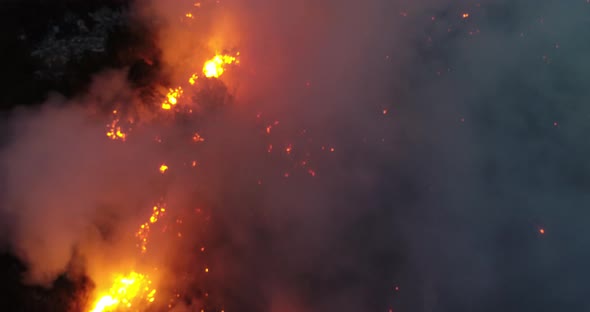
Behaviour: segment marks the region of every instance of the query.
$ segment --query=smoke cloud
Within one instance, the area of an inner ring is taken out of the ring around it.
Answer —
[[[6,120],[5,139],[1,150],[3,231],[8,247],[28,265],[27,282],[49,286],[61,274],[87,274],[99,288],[109,284],[109,274],[131,267],[157,268],[158,299],[183,294],[174,306],[175,312],[199,309],[205,302],[232,311],[407,311],[588,310],[582,297],[589,256],[585,231],[589,150],[583,140],[587,128],[587,46],[579,37],[589,22],[587,2],[515,1],[238,1],[203,2],[197,9],[193,4],[154,0],[134,5],[131,14],[153,29],[162,68],[154,93],[183,82],[216,52],[240,52],[240,64],[229,69],[219,81],[205,79],[195,91],[186,91],[195,114],[188,116],[161,115],[127,80],[127,70],[106,70],[95,77],[89,90],[76,98],[53,96],[37,110],[16,109]],[[147,256],[138,256],[134,232],[148,218],[152,206],[165,202],[171,227],[151,233]],[[113,108],[135,117],[127,142],[110,141],[104,134]],[[204,137],[204,142],[191,142],[195,131]],[[164,175],[157,170],[163,162],[170,166]],[[156,302],[159,309],[169,302]]]

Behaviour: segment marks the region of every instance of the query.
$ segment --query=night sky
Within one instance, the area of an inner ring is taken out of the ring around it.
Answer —
[[[184,1],[65,1],[0,0],[1,119],[0,152],[0,311],[86,311],[93,297],[99,254],[125,260],[130,253],[118,244],[141,223],[156,194],[166,199],[171,214],[184,221],[182,238],[154,239],[155,262],[167,271],[160,298],[182,293],[170,309],[162,298],[146,311],[221,311],[232,312],[369,311],[394,312],[589,311],[590,215],[590,105],[590,2],[585,0],[448,0],[202,1],[200,8]],[[240,63],[228,67],[222,79],[201,78],[189,101],[196,111],[166,118],[156,111],[167,90],[186,80],[195,64],[211,56],[210,46],[220,42],[227,53],[240,52]],[[127,142],[112,142],[103,134],[113,109],[136,116]],[[195,148],[189,144],[195,128],[205,137]],[[171,168],[162,175],[156,169],[164,158]],[[196,155],[200,166],[191,169],[186,155]],[[95,18],[98,11],[109,18],[104,23]],[[211,266],[211,274],[202,274],[203,265]],[[195,21],[183,14],[194,9]],[[207,252],[193,252],[206,244]]]

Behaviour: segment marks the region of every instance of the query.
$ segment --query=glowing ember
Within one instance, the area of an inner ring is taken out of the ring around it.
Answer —
[[[169,167],[166,164],[162,164],[159,169],[159,170],[162,174],[166,172],[167,171]]]
[[[539,231],[540,234],[545,234],[545,229],[544,228],[540,228]]]
[[[119,275],[114,278],[114,281],[110,289],[106,292],[100,295],[93,305],[93,308],[89,311],[92,312],[113,311],[125,309],[129,309],[136,305],[143,305],[151,303],[155,300],[156,289],[152,288],[150,279],[145,275],[136,272],[132,272],[127,275]]]
[[[225,66],[234,63],[238,63],[237,58],[230,55],[226,55],[216,54],[213,58],[205,62],[203,68],[203,72],[207,78],[217,78],[221,76],[225,70]],[[240,54],[238,52],[237,56]]]
[[[462,16],[463,19],[465,19],[469,17],[469,13],[463,13]]]
[[[165,207],[157,205],[153,207],[152,213],[150,217],[148,222],[141,224],[138,230],[135,235],[139,240],[139,242],[137,245],[140,249],[142,253],[145,253],[147,250],[148,239],[150,230],[150,224],[154,224],[164,215],[166,211]]]
[[[127,137],[126,133],[123,132],[121,127],[119,124],[120,120],[118,116],[118,112],[117,110],[113,110],[113,118],[112,122],[106,125],[107,130],[106,135],[108,137],[113,140],[118,140],[125,141],[126,137]]]
[[[193,142],[201,142],[205,141],[205,139],[197,133],[195,133],[192,138]]]

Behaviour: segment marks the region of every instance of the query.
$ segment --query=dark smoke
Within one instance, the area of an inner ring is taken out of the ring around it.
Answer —
[[[157,1],[130,6],[131,16],[145,24],[159,49],[144,57],[160,66],[141,87],[172,84],[186,78],[186,68],[196,68],[216,49],[239,49],[242,64],[224,77],[225,85],[200,98],[198,118],[150,123],[130,134],[138,139],[121,144],[105,141],[102,118],[87,111],[123,103],[131,107],[147,105],[138,85],[127,81],[142,70],[113,70],[100,73],[82,95],[48,101],[34,111],[18,109],[9,116],[2,155],[2,223],[8,249],[28,266],[26,281],[50,285],[63,272],[75,279],[78,261],[84,274],[95,280],[106,269],[124,265],[109,262],[113,257],[131,262],[123,237],[134,230],[156,195],[165,197],[171,211],[186,218],[185,241],[155,240],[152,247],[159,251],[150,261],[166,267],[159,278],[165,295],[180,289],[184,295],[176,310],[200,309],[203,302],[232,311],[589,311],[584,295],[590,249],[585,231],[590,148],[584,142],[587,123],[588,44],[583,40],[588,28],[590,4],[584,1],[319,1],[233,1],[207,8],[190,28],[174,23],[192,4]],[[201,148],[187,145],[184,136],[197,128],[206,139]],[[178,165],[194,156],[203,164],[197,174]],[[313,177],[291,162],[308,158],[317,175]],[[169,179],[162,182],[156,168],[164,160],[171,163]],[[191,251],[203,244],[208,247],[205,259]],[[209,221],[192,216],[196,208],[202,208]],[[265,125],[280,120],[269,136],[264,134]],[[280,156],[286,144],[293,144],[293,155]],[[165,145],[153,145],[153,134],[162,135]],[[210,95],[228,100],[213,106]],[[212,267],[209,275],[202,274],[203,265]],[[268,144],[273,144],[275,151],[267,154]]]

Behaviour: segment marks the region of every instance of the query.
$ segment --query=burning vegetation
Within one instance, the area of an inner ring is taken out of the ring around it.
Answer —
[[[206,245],[218,235],[207,232],[212,215],[210,206],[224,204],[212,202],[208,193],[218,192],[208,184],[220,183],[214,176],[226,171],[212,168],[220,166],[219,156],[227,161],[226,149],[222,142],[228,138],[224,131],[210,122],[219,110],[229,111],[236,108],[225,106],[235,94],[235,77],[241,70],[241,54],[235,45],[218,34],[212,33],[209,38],[202,33],[194,45],[190,43],[190,35],[185,33],[187,58],[177,58],[175,49],[167,50],[164,43],[161,52],[143,48],[134,51],[137,61],[123,69],[102,73],[95,77],[86,93],[67,101],[64,109],[50,108],[47,115],[56,120],[61,119],[66,123],[43,134],[49,142],[59,139],[65,147],[42,152],[61,154],[50,159],[63,159],[63,170],[47,175],[48,181],[63,176],[63,189],[76,195],[74,201],[64,206],[51,197],[60,195],[47,193],[30,201],[46,200],[48,209],[59,215],[70,209],[81,214],[71,217],[79,221],[71,233],[56,234],[70,229],[39,228],[35,234],[51,233],[42,244],[44,249],[59,245],[59,252],[52,250],[54,261],[39,263],[35,254],[41,250],[31,251],[34,241],[17,252],[33,268],[27,272],[32,283],[50,285],[56,274],[88,277],[90,286],[75,298],[76,307],[71,309],[94,312],[190,309],[200,311],[224,311],[224,301],[219,290],[212,296],[208,276],[217,276],[225,270],[211,264]],[[268,120],[259,110],[247,117],[239,116],[233,123],[246,125],[232,128],[247,134],[248,140],[255,139],[266,143],[254,145],[259,159],[283,163],[277,171],[241,174],[239,187],[258,188],[277,179],[284,180],[300,174],[307,179],[315,178],[317,170],[313,165],[312,155],[327,149],[305,139],[306,129],[299,133],[298,144],[276,140],[270,130],[280,129],[278,120]],[[184,28],[190,29],[206,14],[216,15],[221,11],[219,1],[206,1],[190,7],[180,5],[173,10],[176,18],[165,18],[172,35],[181,34]],[[59,29],[55,28],[49,38],[41,42],[34,57],[47,58],[55,54],[47,46],[64,46],[76,50],[75,46],[65,44],[64,39],[77,43],[75,38],[58,38]],[[93,43],[102,46],[91,48],[85,40],[74,62],[85,62],[84,49],[106,52],[109,29],[97,24],[101,31],[101,40]],[[33,120],[22,124],[24,137],[28,135],[43,121]],[[83,179],[67,177],[86,166],[91,169]],[[134,21],[149,20],[154,12],[135,8],[147,17],[127,17]],[[82,19],[76,25],[75,36],[85,33],[87,26]],[[42,182],[33,192],[43,193],[51,186]],[[59,66],[66,68],[71,53],[65,55]],[[87,121],[90,127],[71,122],[71,118]],[[126,14],[117,13],[117,26],[121,25]],[[214,28],[218,26],[215,18],[207,18]],[[202,46],[207,40],[216,42],[208,47]],[[167,257],[186,257],[186,262]],[[16,233],[26,239],[31,233]],[[177,276],[172,282],[162,276]],[[59,237],[68,237],[69,241],[60,241]],[[197,226],[201,235],[194,237]],[[74,114],[68,109],[77,105]],[[166,61],[166,53],[174,55]],[[284,148],[272,149],[273,144]],[[96,123],[102,123],[104,127],[96,127]],[[83,161],[76,162],[74,155]],[[39,164],[44,161],[29,160]],[[210,137],[221,141],[217,144]],[[15,203],[19,200],[14,192]]]
[[[1,6],[24,8],[0,20],[14,47],[0,51],[10,70],[3,77],[0,101],[5,107],[0,144],[0,242],[7,256],[0,259],[7,283],[16,286],[0,293],[15,303],[0,307],[5,311],[132,312],[168,311],[172,312],[461,311],[524,310],[513,305],[489,301],[532,287],[547,287],[556,299],[560,292],[533,275],[560,262],[545,247],[563,237],[582,245],[580,235],[568,237],[549,205],[568,206],[579,196],[577,184],[560,193],[558,184],[585,180],[586,161],[559,161],[586,150],[567,140],[575,132],[575,118],[545,103],[544,91],[560,89],[568,94],[546,97],[570,103],[585,87],[559,82],[546,75],[585,77],[564,62],[568,47],[579,46],[559,36],[578,33],[585,22],[563,30],[552,18],[547,6],[524,6],[528,23],[515,21],[520,11],[507,9],[509,1],[385,1],[148,0],[66,1],[22,1],[40,8],[33,11],[16,0],[6,0]],[[509,22],[491,31],[504,14]],[[544,49],[541,54],[524,49],[530,45]],[[19,103],[42,103],[25,109]],[[535,79],[518,77],[529,71]],[[558,308],[575,306],[559,301]],[[539,304],[536,309],[556,309]]]

